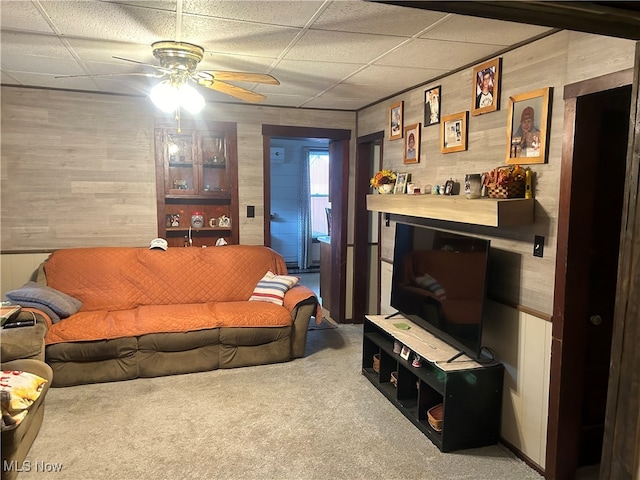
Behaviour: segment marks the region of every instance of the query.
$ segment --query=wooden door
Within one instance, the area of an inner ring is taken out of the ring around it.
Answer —
[[[570,130],[571,145],[565,145],[560,190],[553,330],[546,477],[550,479],[574,478],[578,466],[600,463],[602,449],[610,367],[622,219],[631,87],[606,88],[606,80],[603,86],[593,85],[591,92],[575,88],[576,95],[567,98],[572,91],[565,88],[565,130]]]

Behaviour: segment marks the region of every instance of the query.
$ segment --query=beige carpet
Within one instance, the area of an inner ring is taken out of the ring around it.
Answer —
[[[51,389],[47,398],[45,420],[41,431],[28,457],[33,471],[19,474],[19,480],[76,479],[328,479],[407,480],[418,479],[519,480],[543,478],[500,445],[479,449],[443,454],[363,377],[360,372],[362,325],[344,325],[337,328],[326,328],[309,331],[307,356],[287,363],[131,381]],[[57,473],[36,472],[36,462],[43,462],[50,469],[59,464],[63,470]]]

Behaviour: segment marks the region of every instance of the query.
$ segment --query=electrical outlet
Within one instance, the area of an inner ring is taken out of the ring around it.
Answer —
[[[543,257],[544,247],[544,243],[545,237],[543,236],[536,235],[534,239],[533,257],[534,256],[539,257]]]

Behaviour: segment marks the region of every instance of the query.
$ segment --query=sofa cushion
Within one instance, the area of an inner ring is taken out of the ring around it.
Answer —
[[[2,421],[2,430],[15,428],[24,418],[27,414],[29,407],[38,399],[47,380],[37,375],[22,371],[6,371],[2,370],[0,378],[0,386]]]
[[[291,288],[298,282],[299,278],[297,277],[285,275],[277,275],[270,271],[268,271],[258,283],[254,289],[252,296],[248,299],[251,301],[268,302],[283,306],[284,297],[287,291]]]
[[[51,318],[54,323],[75,313],[81,308],[82,302],[67,294],[47,286],[30,281],[19,288],[6,293],[6,297],[13,302],[26,307],[42,308],[51,317],[50,311],[53,311],[55,315]]]

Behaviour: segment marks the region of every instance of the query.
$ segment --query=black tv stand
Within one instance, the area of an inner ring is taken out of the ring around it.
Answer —
[[[364,325],[362,373],[380,392],[442,451],[446,452],[495,444],[499,441],[503,379],[503,366],[495,361],[489,365],[482,365],[455,349],[438,338],[407,319],[402,322],[410,327],[407,331],[398,328],[385,315],[366,316]],[[406,360],[393,350],[395,340],[401,343],[422,357],[421,367],[412,367],[412,357]],[[427,411],[438,404],[443,404],[442,431],[435,430],[428,420]],[[379,355],[378,372],[373,369],[374,355]],[[397,372],[397,387],[391,383],[391,372]]]
[[[455,354],[447,360],[446,359],[446,363],[450,363],[457,359],[463,355],[465,354],[463,353],[465,352],[461,351]]]

